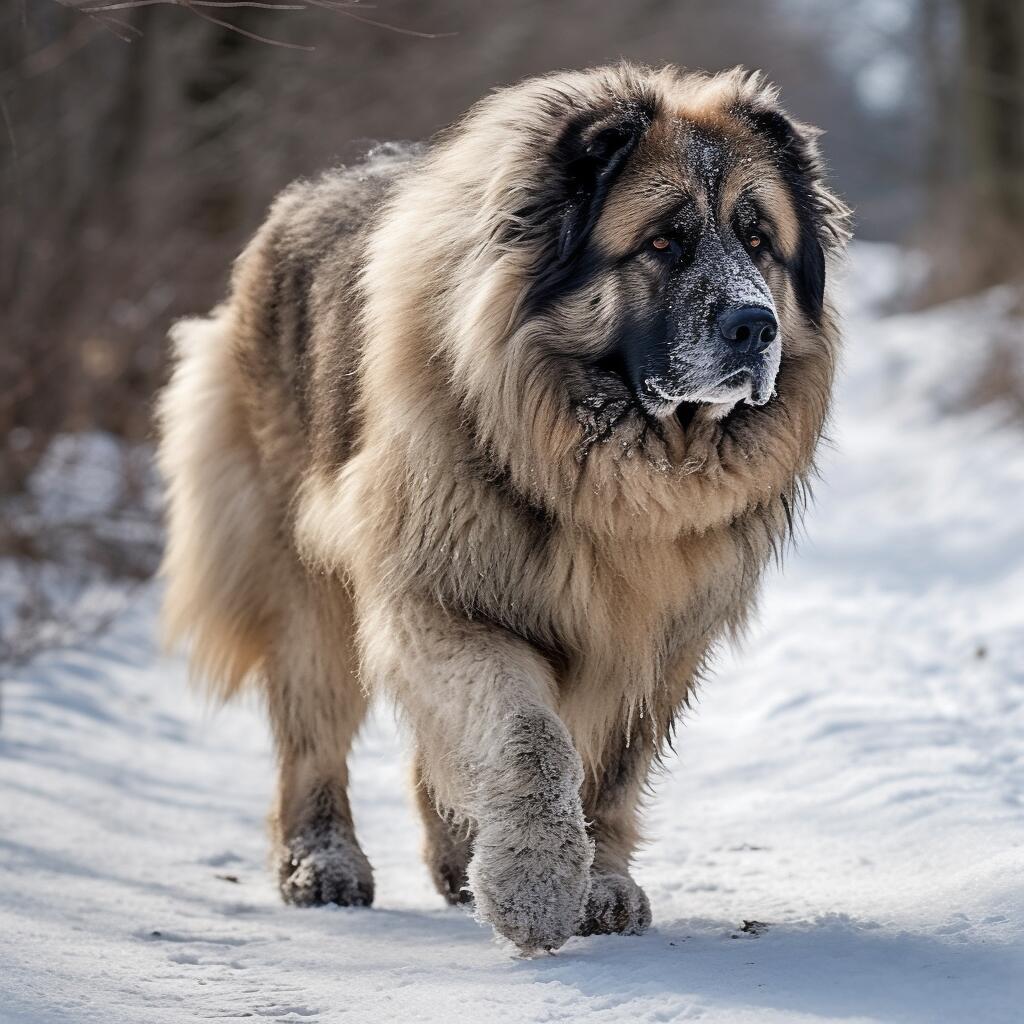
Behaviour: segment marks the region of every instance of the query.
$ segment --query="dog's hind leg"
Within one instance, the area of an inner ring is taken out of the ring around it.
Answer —
[[[266,691],[279,760],[279,790],[272,818],[281,893],[286,902],[304,906],[333,903],[345,906],[371,905],[374,893],[372,869],[356,838],[348,795],[348,753],[368,707],[356,673],[351,603],[341,584],[303,579],[287,609],[267,660]]]
[[[190,637],[192,670],[220,698],[227,699],[255,683],[266,696],[279,758],[280,782],[273,822],[283,897],[294,904],[369,904],[373,895],[372,871],[355,838],[347,792],[347,753],[366,712],[366,700],[357,680],[351,600],[340,580],[308,574],[284,539],[287,531],[284,513],[305,448],[291,424],[284,397],[274,406],[276,379],[253,350],[239,361],[238,345],[255,343],[238,309],[224,308],[209,318],[181,322],[174,330],[177,361],[172,379],[160,400],[160,466],[169,484],[168,541],[163,570],[168,582],[164,613],[168,638]],[[265,372],[251,407],[245,403],[257,368]]]
[[[472,853],[471,826],[467,823],[459,824],[452,820],[452,815],[444,813],[438,806],[430,793],[421,761],[417,759],[413,767],[413,783],[415,796],[424,827],[423,855],[436,888],[449,904],[454,905],[471,903],[473,898],[468,886],[468,867]]]

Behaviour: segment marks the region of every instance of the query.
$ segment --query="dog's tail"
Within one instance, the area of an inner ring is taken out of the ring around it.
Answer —
[[[167,487],[167,545],[161,572],[166,581],[163,623],[165,640],[170,645],[186,637],[190,641],[191,669],[216,697],[226,701],[259,671],[268,649],[271,592],[268,563],[277,547],[274,524],[261,485],[257,453],[247,426],[241,396],[240,369],[232,350],[234,319],[231,307],[221,307],[208,318],[180,321],[173,329],[174,367],[171,380],[159,399],[157,414],[160,434],[158,463]]]

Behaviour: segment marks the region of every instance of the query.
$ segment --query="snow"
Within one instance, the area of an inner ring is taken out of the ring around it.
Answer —
[[[158,564],[162,544],[159,494],[150,445],[127,445],[112,436],[98,432],[58,435],[50,444],[24,492],[0,502],[5,548],[17,550],[19,540],[38,555],[33,559],[0,558],[0,662],[28,660],[41,649],[60,646],[101,631],[133,597],[135,587],[124,584],[130,577],[136,584],[149,579]]]
[[[418,857],[419,832],[405,788],[407,765],[389,716],[381,711],[361,740],[353,765],[354,808],[363,843],[377,871],[375,909],[289,909],[279,903],[266,861],[264,818],[273,782],[271,745],[258,707],[242,704],[211,713],[186,688],[184,663],[155,652],[156,586],[141,589],[105,636],[42,655],[6,677],[0,742],[0,1021],[9,1024],[265,1019],[279,1021],[758,1021],[1007,1022],[1021,1020],[1024,975],[1024,443],[999,409],[962,409],[989,333],[1010,329],[1000,292],[917,315],[886,316],[881,304],[910,268],[896,249],[858,246],[849,280],[848,355],[830,447],[801,545],[767,587],[761,618],[742,650],[723,657],[687,722],[649,811],[649,841],[635,872],[651,898],[656,924],[646,936],[573,939],[555,956],[523,961],[464,912],[442,906]]]

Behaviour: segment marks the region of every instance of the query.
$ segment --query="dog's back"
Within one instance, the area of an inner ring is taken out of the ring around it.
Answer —
[[[311,457],[314,434],[336,454],[350,450],[353,440],[360,336],[358,275],[365,236],[393,178],[416,156],[414,149],[390,147],[374,151],[363,164],[293,185],[277,199],[265,223],[236,263],[230,298],[207,318],[183,320],[172,329],[174,372],[158,406],[160,467],[168,486],[168,542],[162,571],[167,581],[165,624],[168,641],[189,637],[193,672],[218,696],[228,699],[260,666],[269,647],[279,606],[291,600],[297,576],[301,576],[290,538],[290,510],[298,477]],[[311,402],[312,388],[329,389],[330,401]],[[330,421],[310,429],[314,415]]]

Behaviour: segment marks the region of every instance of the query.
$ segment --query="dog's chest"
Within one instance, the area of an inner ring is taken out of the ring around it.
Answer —
[[[580,672],[606,671],[609,662],[617,662],[627,674],[659,674],[683,651],[702,650],[728,624],[741,616],[752,595],[744,594],[744,580],[750,577],[743,557],[727,531],[711,531],[698,538],[672,541],[597,542],[572,536],[553,537],[546,553],[546,585],[542,588],[543,601],[532,606],[543,613],[542,633],[550,634]]]

